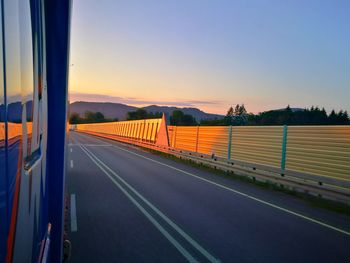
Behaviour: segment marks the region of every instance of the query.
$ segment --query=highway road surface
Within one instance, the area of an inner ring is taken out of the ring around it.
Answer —
[[[69,237],[72,242],[72,262],[256,262],[350,262],[350,217],[313,207],[301,200],[286,194],[266,189],[247,183],[215,175],[207,171],[176,162],[131,146],[81,133],[71,132],[67,158],[69,166],[66,181],[66,189],[70,205]]]

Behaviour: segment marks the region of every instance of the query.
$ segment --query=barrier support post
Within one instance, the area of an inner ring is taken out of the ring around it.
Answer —
[[[289,126],[285,125],[283,127],[283,132],[282,145],[282,149],[281,164],[281,168],[283,172],[285,170],[286,162],[286,157],[287,143],[288,127]]]
[[[232,137],[232,125],[230,125],[229,132],[228,147],[228,160],[232,159],[231,158],[231,153]]]
[[[195,151],[197,154],[198,150],[198,146],[199,134],[199,125],[197,125],[196,136],[196,144]]]

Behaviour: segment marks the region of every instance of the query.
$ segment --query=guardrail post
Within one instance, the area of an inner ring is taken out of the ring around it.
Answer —
[[[231,157],[231,153],[232,137],[232,125],[230,125],[229,133],[228,146],[228,158],[230,161]]]
[[[282,151],[281,164],[281,168],[283,172],[285,170],[286,162],[286,156],[287,142],[288,126],[286,125],[283,126],[283,130],[282,147]]]
[[[176,130],[172,132],[174,132],[174,139],[173,148],[176,148],[176,144],[177,130],[177,126],[173,126],[175,129]]]
[[[196,138],[196,144],[195,151],[197,154],[198,150],[198,146],[199,134],[199,125],[197,125]]]

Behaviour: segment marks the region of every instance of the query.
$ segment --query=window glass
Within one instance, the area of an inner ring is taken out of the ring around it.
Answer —
[[[4,43],[1,47],[1,53],[4,49],[6,54],[2,57],[1,74],[2,79],[6,76],[6,84],[1,80],[1,97],[0,104],[2,104],[1,113],[0,142],[4,134],[4,120],[7,124],[7,143],[5,148],[0,148],[7,154],[7,159],[1,167],[5,167],[6,169],[1,168],[1,184],[0,201],[2,201],[1,194],[4,194],[5,204],[0,203],[0,207],[4,207],[0,220],[0,227],[3,233],[4,240],[0,240],[0,262],[4,262],[4,256],[6,253],[6,240],[13,240],[15,230],[9,222],[16,221],[16,216],[18,205],[15,197],[19,196],[19,188],[21,180],[21,172],[22,162],[30,150],[30,140],[32,131],[33,101],[33,89],[34,85],[33,72],[33,56],[31,22],[29,1],[3,0],[4,32]],[[6,105],[4,105],[4,96],[6,96]],[[3,74],[4,65],[6,66]]]
[[[6,207],[7,209],[6,200],[6,168],[5,162],[6,164],[5,137],[5,97],[3,73],[3,49],[2,26],[2,8],[0,4],[0,262],[4,262],[4,255],[6,251],[7,226],[7,218]]]

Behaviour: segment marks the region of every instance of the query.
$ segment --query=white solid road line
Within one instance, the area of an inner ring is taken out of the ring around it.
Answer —
[[[122,178],[109,167],[104,163],[93,153],[85,148],[96,160],[108,170],[117,178],[123,183],[135,194],[143,201],[154,211],[176,231],[185,239],[204,256],[211,262],[221,262],[213,256],[200,245],[193,239],[184,231],[169,218],[165,215],[151,203],[136,190]]]
[[[142,205],[138,202],[115,180],[115,178],[108,173],[105,168],[100,165],[90,153],[88,150],[83,148],[83,146],[80,146],[83,152],[102,170],[110,179],[127,197],[144,215],[168,240],[189,262],[197,263],[199,262],[173,237],[169,233],[169,232],[164,229],[151,214],[148,213]]]
[[[71,225],[71,232],[76,232],[77,230],[77,225],[76,208],[76,196],[75,194],[71,194],[70,199],[70,205]]]
[[[234,189],[212,181],[191,173],[175,167],[161,162],[134,152],[115,145],[112,146],[124,151],[145,159],[158,164],[172,169],[190,176],[218,187],[229,191],[260,203],[279,210],[294,216],[298,217],[307,221],[315,223],[319,225],[346,235],[350,236],[350,232],[345,230],[328,224],[321,221],[304,215],[282,207],[247,194]]]

